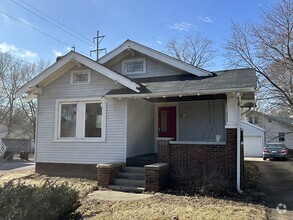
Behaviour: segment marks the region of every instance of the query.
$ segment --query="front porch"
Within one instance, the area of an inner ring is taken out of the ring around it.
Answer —
[[[132,167],[145,167],[143,166],[153,164],[158,162],[158,158],[157,153],[148,153],[150,154],[139,155],[141,156],[136,156],[128,158],[126,158],[126,165]]]
[[[143,155],[158,153],[157,144],[157,139],[164,138],[172,139],[173,143],[184,144],[199,144],[203,143],[214,144],[225,144],[226,138],[225,125],[227,120],[226,115],[227,96],[224,93],[219,95],[200,95],[184,97],[154,98],[136,99],[127,99],[127,123],[126,158],[126,162],[131,165],[140,166],[147,165],[138,163],[138,158],[135,157],[136,163],[132,163],[134,157],[140,156],[141,161],[145,161],[149,160]]]
[[[237,131],[233,115],[237,109],[236,95],[232,95],[234,103],[225,94],[217,95],[184,97],[135,99],[127,99],[127,119],[126,164],[122,165],[113,177],[112,175],[113,180],[108,183],[112,189],[129,190],[129,189],[136,190],[158,191],[169,185],[179,183],[190,176],[193,171],[204,172],[203,176],[209,173],[215,173],[220,178],[225,179],[228,187],[235,188],[237,168]],[[142,180],[142,174],[145,176]],[[136,188],[133,187],[137,184]]]
[[[110,188],[114,190],[139,192],[146,191],[152,191],[157,192],[169,186],[180,185],[185,184],[193,178],[208,178],[212,177],[212,181],[216,181],[220,182],[229,190],[235,190],[237,167],[237,150],[236,146],[237,138],[237,129],[226,129],[226,143],[222,142],[183,142],[173,141],[169,138],[158,138],[157,142],[158,152],[134,157],[128,158],[126,164],[117,164],[102,166],[97,165],[98,177],[98,184]],[[243,160],[241,160],[241,172],[243,169]]]

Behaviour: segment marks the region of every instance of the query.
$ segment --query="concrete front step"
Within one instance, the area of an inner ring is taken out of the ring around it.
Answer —
[[[136,173],[145,174],[145,169],[142,167],[130,167],[124,166],[122,169],[123,172],[132,173]]]
[[[141,187],[145,187],[145,180],[130,179],[126,179],[118,178],[119,179],[114,179],[113,181],[115,185],[131,186]]]
[[[118,173],[118,178],[127,179],[132,179],[141,180],[145,180],[145,174],[139,173],[133,173],[122,172]]]
[[[145,188],[145,169],[141,167],[129,167],[125,166],[127,167],[123,167],[121,172],[119,172],[117,178],[113,179],[113,184],[108,186],[110,189],[118,191],[133,192],[143,192]]]
[[[131,192],[141,193],[144,192],[145,188],[143,187],[130,186],[118,185],[109,185],[109,188],[116,191]]]

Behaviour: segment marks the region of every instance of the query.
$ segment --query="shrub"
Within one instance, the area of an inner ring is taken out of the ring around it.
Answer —
[[[79,197],[77,192],[69,187],[65,184],[57,186],[52,183],[47,182],[41,187],[30,186],[19,183],[8,182],[4,186],[0,188],[0,219],[13,219],[17,220],[19,219],[23,220],[30,219],[47,220],[60,219],[64,219],[68,218],[69,214],[73,212],[79,205],[78,197]]]
[[[194,194],[198,193],[203,194],[215,194],[213,193],[220,194],[228,192],[228,185],[227,181],[224,177],[222,170],[219,168],[208,169],[206,166],[197,167],[189,166],[185,168],[173,169],[173,171],[175,174],[174,182],[176,187],[179,188],[187,193]]]

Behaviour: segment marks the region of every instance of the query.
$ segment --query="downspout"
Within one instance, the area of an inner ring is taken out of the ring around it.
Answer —
[[[242,194],[244,192],[240,189],[241,181],[241,156],[240,152],[241,136],[241,126],[240,113],[240,109],[241,97],[240,93],[237,93],[237,127],[237,189],[238,193]]]

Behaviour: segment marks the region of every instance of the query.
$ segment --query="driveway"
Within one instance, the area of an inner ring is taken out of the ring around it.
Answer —
[[[35,163],[32,161],[25,161],[19,160],[15,160],[13,161],[7,161],[3,164],[0,167],[0,172],[1,172],[5,171],[4,172],[17,170],[30,169],[35,167]]]
[[[246,160],[250,161],[256,165],[259,169],[261,173],[260,181],[261,185],[261,189],[266,196],[267,205],[269,209],[269,219],[293,219],[293,160],[292,158],[288,161],[268,160],[264,161],[260,158],[246,158]]]

